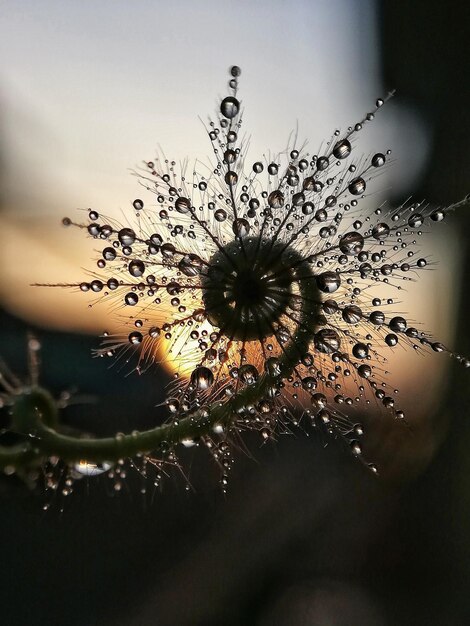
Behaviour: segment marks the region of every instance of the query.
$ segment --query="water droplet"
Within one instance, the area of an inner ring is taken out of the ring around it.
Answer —
[[[390,227],[385,223],[378,223],[372,230],[372,235],[375,239],[380,240],[385,239],[388,235],[390,231]]]
[[[235,65],[230,68],[230,74],[235,78],[240,76],[241,74],[241,68],[238,66]]]
[[[223,209],[217,209],[214,214],[214,217],[216,221],[221,222],[225,221],[227,217],[227,212]]]
[[[250,386],[255,384],[259,377],[258,371],[256,367],[250,364],[244,364],[239,369],[239,376],[242,382]]]
[[[372,166],[377,168],[383,166],[385,163],[385,155],[381,153],[376,153],[372,158],[371,162]]]
[[[102,254],[104,259],[108,261],[112,261],[115,260],[116,256],[116,252],[114,248],[110,247],[107,247],[103,249]]]
[[[323,171],[327,169],[329,165],[329,160],[327,157],[323,156],[317,159],[316,166],[318,171]]]
[[[193,254],[186,254],[180,261],[178,265],[179,270],[185,275],[189,277],[196,276],[201,272],[201,268],[202,264],[201,259],[197,255]]]
[[[343,139],[336,143],[333,149],[333,155],[339,159],[343,159],[349,156],[351,152],[351,145],[348,139]]]
[[[138,300],[138,296],[134,292],[130,292],[126,294],[124,299],[126,304],[130,306],[134,306],[137,304]]]
[[[340,340],[338,335],[336,331],[332,329],[327,328],[323,328],[317,332],[314,336],[314,344],[316,349],[320,352],[329,354],[335,352],[339,349],[340,345]]]
[[[369,353],[369,350],[367,345],[361,342],[359,342],[354,345],[352,350],[353,356],[359,359],[363,359],[367,357]]]
[[[143,335],[139,332],[137,331],[133,331],[128,335],[128,339],[129,343],[136,345],[137,345],[141,343],[143,339]]]
[[[424,219],[422,215],[418,213],[413,213],[408,219],[408,225],[412,228],[416,228],[422,225],[424,221]]]
[[[369,318],[371,322],[375,325],[379,326],[384,324],[385,320],[385,316],[383,312],[381,311],[374,311],[370,313]]]
[[[445,217],[445,215],[444,211],[438,209],[438,210],[433,211],[430,216],[431,220],[438,222],[443,221]]]
[[[397,345],[398,343],[398,338],[396,334],[390,333],[385,338],[385,342],[388,346],[393,347]]]
[[[281,208],[284,204],[284,194],[279,190],[275,190],[269,194],[268,199],[268,203],[271,208],[277,209]]]
[[[317,285],[320,290],[325,293],[333,293],[339,288],[341,284],[341,280],[339,275],[336,272],[328,271],[318,275],[316,278]]]
[[[238,181],[238,176],[236,172],[232,171],[228,171],[225,175],[224,179],[227,184],[231,186],[235,186]]]
[[[180,213],[184,214],[189,212],[191,207],[191,203],[189,199],[185,197],[178,197],[175,202],[175,209]]]
[[[249,224],[247,220],[243,218],[239,218],[234,221],[232,227],[233,232],[235,236],[240,237],[245,237],[248,235],[250,228]]]
[[[305,215],[309,215],[313,213],[314,209],[314,205],[312,202],[308,201],[309,202],[305,202],[302,207],[302,213]]]
[[[325,408],[327,404],[327,399],[325,395],[319,392],[314,394],[311,397],[311,404],[317,409],[321,410]]]
[[[269,357],[265,362],[265,370],[268,375],[273,378],[280,376],[282,371],[280,362],[278,358],[274,357]]]
[[[366,184],[365,180],[361,177],[359,177],[355,179],[348,185],[348,189],[351,194],[356,195],[360,195],[364,192],[366,188]]]
[[[358,370],[359,375],[364,378],[368,378],[372,375],[372,371],[370,366],[365,364],[363,364],[359,366],[357,372]]]
[[[345,322],[349,324],[356,324],[360,322],[362,318],[362,310],[358,306],[354,305],[348,305],[343,309],[342,313],[342,317]]]
[[[128,270],[130,274],[134,277],[139,277],[143,275],[145,271],[145,265],[142,261],[138,260],[134,260],[129,263]]]
[[[206,390],[213,384],[214,380],[214,376],[211,370],[203,366],[199,366],[192,371],[191,378],[191,384],[197,389],[202,391]]]
[[[363,236],[359,232],[351,231],[342,236],[339,242],[339,249],[345,254],[351,255],[355,255],[359,253],[363,248],[364,244],[364,240]]]
[[[128,228],[122,228],[118,233],[118,238],[120,242],[123,246],[131,246],[134,242],[136,237],[135,233],[132,229]]]
[[[236,98],[232,96],[228,96],[221,101],[220,110],[223,116],[228,119],[233,119],[238,114],[240,107],[240,103]]]
[[[404,318],[400,316],[396,316],[390,320],[389,325],[390,329],[394,331],[395,332],[405,332],[407,327],[407,323],[405,319]]]

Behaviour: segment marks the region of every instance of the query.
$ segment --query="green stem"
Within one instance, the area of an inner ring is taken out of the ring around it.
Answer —
[[[245,387],[232,399],[224,403],[215,401],[207,410],[200,409],[174,423],[167,424],[148,430],[124,435],[119,433],[113,437],[98,438],[78,437],[63,434],[57,430],[57,407],[51,395],[40,387],[23,388],[14,398],[12,414],[12,425],[14,430],[31,437],[30,441],[12,447],[0,446],[0,467],[24,467],[40,459],[55,456],[68,463],[84,460],[90,463],[115,462],[128,457],[162,451],[183,441],[209,435],[218,424],[228,432],[242,407],[255,404],[265,397],[268,386],[274,381],[264,373],[254,385]],[[301,289],[305,304],[297,331],[280,356],[282,377],[286,378],[291,374],[301,355],[306,353],[315,330],[315,317],[318,312],[317,298],[318,294],[313,274],[306,264],[303,271],[312,280],[303,280]]]

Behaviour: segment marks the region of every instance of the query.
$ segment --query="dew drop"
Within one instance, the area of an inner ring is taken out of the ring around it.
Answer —
[[[339,249],[345,254],[351,255],[355,255],[359,253],[363,248],[364,244],[364,240],[363,236],[359,232],[351,231],[342,236],[339,242]]]
[[[145,271],[145,265],[142,261],[138,260],[134,260],[129,263],[128,270],[130,274],[134,277],[139,277],[143,275]]]
[[[336,143],[333,149],[333,155],[339,159],[343,159],[349,156],[351,152],[351,145],[348,139],[343,139]]]
[[[352,324],[356,324],[360,322],[362,318],[362,310],[358,306],[354,305],[348,305],[343,309],[342,316],[343,320],[347,323]]]
[[[271,208],[277,209],[281,208],[284,204],[284,199],[285,201],[284,194],[279,190],[275,190],[269,194],[268,199],[268,203]]]
[[[314,336],[314,344],[316,349],[320,352],[328,354],[335,352],[339,349],[340,345],[340,340],[338,335],[335,330],[327,328],[323,328],[317,332]]]
[[[141,343],[143,339],[143,334],[138,331],[132,331],[128,336],[128,342],[134,345],[137,345]]]
[[[363,343],[359,342],[353,346],[352,352],[354,357],[359,359],[363,359],[367,357],[369,353],[369,350],[367,345]]]
[[[211,370],[203,366],[199,366],[192,371],[191,378],[191,382],[193,386],[197,389],[202,391],[206,390],[213,384],[214,380],[214,376]]]
[[[240,107],[240,102],[233,96],[228,96],[221,101],[220,110],[223,116],[228,119],[233,119],[238,114]]]
[[[107,247],[103,249],[102,254],[103,258],[108,261],[112,261],[115,260],[116,256],[116,252],[114,248],[110,247]]]
[[[356,195],[360,195],[364,192],[366,188],[366,184],[365,180],[361,177],[359,177],[355,179],[348,185],[348,189],[351,194]]]
[[[333,293],[339,288],[341,284],[341,280],[339,275],[336,272],[328,271],[318,275],[316,278],[317,285],[320,290],[325,293]]]
[[[233,232],[235,236],[240,237],[244,237],[248,235],[250,228],[250,226],[247,220],[243,218],[239,218],[233,221],[232,228]]]
[[[185,197],[178,197],[176,201],[175,202],[175,209],[180,213],[184,214],[189,212],[191,207],[191,203],[189,199]]]
[[[398,338],[396,334],[390,333],[385,338],[385,342],[388,346],[393,347],[397,345],[398,343]]]
[[[138,301],[138,297],[134,292],[130,292],[126,294],[124,299],[126,304],[130,306],[135,306]]]
[[[390,231],[390,227],[385,223],[378,223],[372,230],[372,235],[375,239],[380,240],[385,239],[388,235]]]
[[[385,155],[381,153],[376,153],[372,158],[371,162],[372,166],[377,168],[383,166],[385,163]]]
[[[255,384],[259,377],[258,371],[256,367],[250,364],[244,364],[239,369],[239,376],[241,381],[247,385],[250,386]]]
[[[118,238],[120,242],[123,246],[131,246],[134,242],[136,237],[135,233],[132,229],[128,228],[122,228],[118,233]]]

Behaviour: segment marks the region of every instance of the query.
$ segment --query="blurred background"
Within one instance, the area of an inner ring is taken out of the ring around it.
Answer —
[[[377,182],[381,196],[395,202],[409,196],[447,205],[469,192],[470,98],[467,46],[470,18],[467,3],[342,1],[241,2],[229,4],[215,1],[65,3],[24,1],[2,3],[0,124],[2,128],[0,235],[0,352],[14,370],[24,373],[26,329],[36,329],[43,344],[42,381],[55,392],[72,388],[96,396],[97,402],[68,410],[66,421],[100,435],[150,426],[158,421],[170,368],[128,377],[89,355],[102,329],[113,329],[105,306],[89,308],[83,294],[29,287],[32,282],[79,281],[93,265],[93,243],[78,232],[62,229],[61,218],[89,207],[118,218],[128,211],[139,187],[129,171],[161,146],[169,158],[194,160],[208,155],[208,142],[202,124],[225,93],[228,66],[240,65],[245,130],[251,135],[251,157],[282,150],[295,124],[313,151],[337,128],[356,122],[391,87],[398,93],[359,137],[359,152],[392,149],[396,163]],[[377,425],[370,434],[370,446],[384,470],[379,481],[366,473],[340,446],[310,437],[284,438],[275,447],[248,440],[253,457],[238,457],[226,497],[222,496],[215,471],[200,452],[188,457],[195,491],[186,492],[184,481],[167,480],[162,492],[142,497],[138,475],[129,477],[123,493],[110,496],[105,481],[82,481],[72,498],[43,512],[43,496],[31,494],[17,478],[1,477],[0,619],[5,625],[208,625],[304,626],[463,625],[470,623],[467,582],[470,578],[470,447],[468,376],[441,354],[423,358],[401,351],[390,365],[414,432]],[[430,233],[425,250],[438,264],[404,300],[403,310],[455,350],[470,355],[468,332],[468,211],[464,209]]]

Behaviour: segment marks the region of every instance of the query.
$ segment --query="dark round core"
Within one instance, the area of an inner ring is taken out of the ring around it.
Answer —
[[[282,317],[302,307],[302,298],[300,294],[300,281],[310,278],[314,283],[314,277],[308,264],[296,251],[279,241],[250,237],[240,240],[234,240],[218,251],[211,258],[208,271],[202,280],[203,292],[202,296],[209,321],[228,337],[239,340],[261,340],[274,334],[276,326]]]

